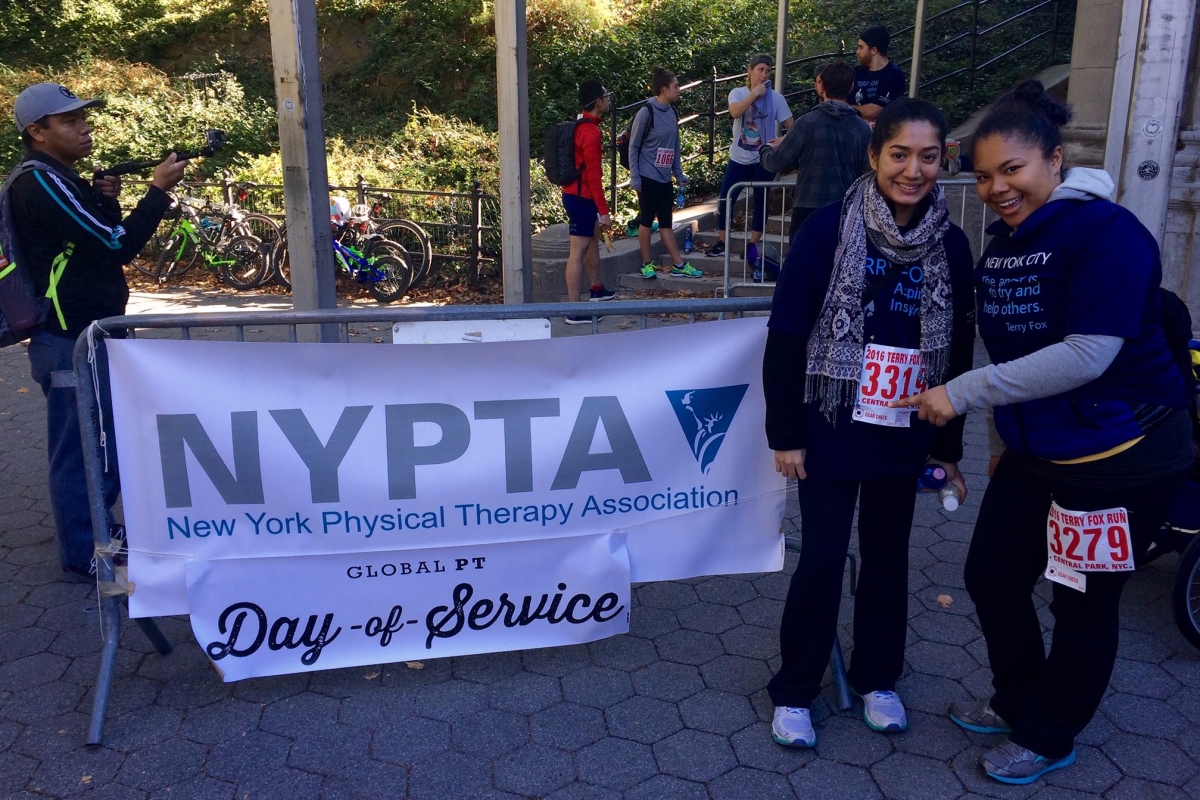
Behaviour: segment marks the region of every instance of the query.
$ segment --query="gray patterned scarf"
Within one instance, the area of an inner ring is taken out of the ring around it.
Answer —
[[[940,385],[946,373],[953,321],[949,270],[943,239],[950,226],[942,188],[936,184],[930,195],[931,202],[917,226],[902,235],[892,213],[877,187],[875,172],[868,172],[855,182],[845,195],[840,222],[839,241],[830,285],[808,343],[804,402],[819,402],[822,413],[832,421],[839,407],[849,408],[855,403],[864,354],[864,311],[862,301],[866,285],[867,238],[892,264],[920,264],[922,271],[920,310],[920,348],[928,386]]]

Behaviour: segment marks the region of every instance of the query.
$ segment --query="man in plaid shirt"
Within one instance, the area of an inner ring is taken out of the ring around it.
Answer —
[[[802,222],[816,209],[841,199],[852,183],[869,168],[867,152],[872,132],[870,126],[847,101],[854,87],[854,71],[848,63],[837,61],[823,68],[815,80],[816,93],[822,102],[811,111],[800,117],[784,137],[780,137],[761,147],[760,158],[763,168],[776,174],[798,169],[789,237],[793,239]]]

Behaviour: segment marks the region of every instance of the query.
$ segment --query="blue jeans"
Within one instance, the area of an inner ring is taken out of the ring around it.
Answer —
[[[32,338],[28,349],[33,379],[40,385],[47,402],[47,445],[49,460],[49,492],[55,520],[61,568],[84,573],[90,569],[94,546],[76,394],[76,390],[72,385],[74,339],[38,332]],[[96,343],[104,423],[108,435],[108,470],[104,475],[105,506],[110,528],[114,525],[111,510],[119,494],[116,450],[112,433],[112,410],[108,379],[106,351],[101,340]]]
[[[774,174],[768,171],[758,163],[746,165],[730,160],[719,191],[718,208],[718,229],[724,232],[727,209],[735,205],[742,190],[740,188],[730,193],[731,187],[738,183],[750,181],[774,181]],[[751,224],[751,230],[760,233],[764,231],[764,219],[767,202],[767,189],[753,189],[753,208]]]

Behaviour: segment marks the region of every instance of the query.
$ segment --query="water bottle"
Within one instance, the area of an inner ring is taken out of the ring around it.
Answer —
[[[682,210],[685,205],[685,187],[681,184],[678,191],[675,204],[677,210]]]
[[[683,249],[685,254],[691,254],[693,251],[693,232],[690,226],[685,228]]]
[[[938,464],[928,464],[918,478],[918,490],[926,492],[938,492],[949,484],[948,472]]]
[[[944,509],[948,511],[956,511],[959,507],[961,501],[961,497],[957,485],[952,483],[948,483],[939,490],[939,498],[941,499]]]

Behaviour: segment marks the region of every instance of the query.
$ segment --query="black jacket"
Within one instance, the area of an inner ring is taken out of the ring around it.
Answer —
[[[798,169],[794,207],[815,209],[840,200],[854,180],[869,169],[867,151],[872,132],[868,123],[852,108],[844,103],[826,101],[797,119],[777,149],[764,145],[760,150],[760,164],[769,171],[777,174]]]
[[[123,219],[118,201],[99,197],[88,181],[78,175],[72,168],[43,153],[34,151],[24,158],[44,163],[53,169],[39,169],[18,178],[11,188],[14,232],[38,296],[50,296],[52,303],[44,329],[51,334],[75,338],[94,320],[123,314],[129,294],[122,266],[132,260],[150,238],[171,203],[168,194],[152,186],[131,213]],[[59,273],[55,292],[49,290],[56,259]]]

